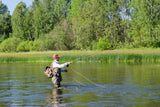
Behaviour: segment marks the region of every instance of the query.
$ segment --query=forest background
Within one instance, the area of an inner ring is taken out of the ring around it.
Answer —
[[[159,0],[35,0],[28,8],[24,2],[20,2],[16,7],[12,15],[10,15],[8,8],[1,0],[0,2],[0,52],[19,52],[36,51],[59,50],[102,50],[124,48],[156,48],[160,47],[160,4]]]

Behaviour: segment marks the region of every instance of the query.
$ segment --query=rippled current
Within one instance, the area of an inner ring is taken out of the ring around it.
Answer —
[[[7,64],[2,62],[0,65],[0,107],[14,107],[21,106],[32,107],[36,106],[37,107],[41,106],[56,107],[107,107],[105,106],[114,107],[156,107],[160,105],[160,64],[85,64],[87,63],[81,64],[72,64],[68,69],[68,73],[62,73],[63,79],[62,84],[62,88],[58,89],[53,88],[53,83],[52,85],[51,79],[47,78],[43,75],[43,71],[46,65],[49,65],[49,63],[11,63]]]

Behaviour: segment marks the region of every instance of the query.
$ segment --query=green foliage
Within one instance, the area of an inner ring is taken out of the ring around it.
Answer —
[[[5,35],[0,35],[0,43],[6,39],[6,35],[4,34]]]
[[[111,44],[108,39],[102,38],[100,38],[98,43],[97,44],[97,49],[100,50],[105,50],[110,49],[112,45]]]
[[[29,41],[25,41],[21,42],[18,46],[16,50],[19,51],[25,51],[25,52],[30,50],[30,48]]]
[[[31,42],[29,43],[30,49],[30,51],[40,51],[44,50],[43,41],[42,41],[38,39],[33,42]]]
[[[70,11],[70,17],[79,17],[80,16],[80,12],[82,7],[84,3],[84,1],[87,1],[85,0],[72,0],[71,3],[71,7],[69,13]]]
[[[42,38],[40,39],[43,40],[43,44],[42,42],[44,49],[45,50],[55,50],[56,49],[55,46],[55,42],[51,36],[52,32],[46,35]]]
[[[31,7],[28,7],[27,9],[26,16],[24,20],[24,24],[25,22],[24,27],[25,25],[24,30],[24,39],[27,40],[33,41],[35,39],[34,34],[33,21],[33,9],[32,11]]]
[[[2,1],[0,1],[0,14],[2,14],[6,13],[8,9],[7,6],[2,3]]]
[[[12,24],[13,36],[17,38],[19,38],[25,40],[26,40],[25,35],[24,37],[25,29],[25,25],[24,21],[25,23],[24,19],[25,21],[26,8],[26,4],[22,2],[20,2],[16,7],[13,13],[11,20]]]
[[[72,18],[72,28],[74,32],[74,36],[76,37],[76,45],[77,49],[91,49],[92,47],[91,43],[93,42],[91,41],[98,41],[100,37],[104,36],[103,34],[105,22],[106,22],[105,13],[105,7],[101,1],[95,0],[89,0],[85,1],[79,0],[78,1],[83,3],[80,4],[80,9],[78,9],[79,7],[76,3],[74,4],[73,5],[75,9],[71,10],[74,16],[75,13],[75,17]],[[73,2],[75,2],[74,0]],[[76,10],[76,12],[74,11]]]
[[[159,29],[160,20],[159,22],[158,18],[160,17],[160,14],[157,9],[158,9],[159,5],[159,1],[155,0],[142,0],[140,1],[134,0],[131,2],[131,6],[134,7],[132,11],[132,19],[130,29],[132,29],[131,33],[132,32],[133,32],[132,35],[134,35],[135,41],[136,42],[140,41],[138,42],[140,43],[135,46],[137,47],[141,46],[144,47],[156,47],[158,46],[154,45],[158,39],[159,42],[159,33],[157,29]]]
[[[21,2],[17,5],[14,11],[12,16],[7,13],[8,9],[0,0],[0,42],[2,42],[6,39],[12,36],[16,38],[19,38],[23,41],[29,41],[27,46],[27,42],[23,42],[17,47],[17,51],[32,51],[55,50],[69,50],[73,49],[88,50],[94,50],[98,49],[101,50],[121,48],[130,48],[153,47],[160,47],[160,13],[159,8],[160,4],[158,0],[96,0],[34,0],[31,6],[27,7],[25,3]]]
[[[42,2],[40,1],[36,2],[34,4],[35,9],[33,11],[33,21],[34,35],[35,39],[39,39],[40,34],[42,34],[43,33],[44,19],[45,18],[43,13],[43,9]]]
[[[0,44],[0,51],[3,52],[15,52],[17,47],[20,42],[20,39],[16,38],[9,38],[5,40]]]
[[[71,30],[70,21],[66,20],[62,20],[59,25],[56,26],[53,31],[52,30],[49,34],[42,38],[43,39],[45,44],[44,43],[45,48],[51,50],[49,49],[56,50],[68,50],[73,49],[75,45],[74,42],[73,32]]]
[[[6,5],[4,5],[0,0],[0,43],[4,40],[8,38],[10,33],[12,32],[11,23],[11,17],[7,11],[8,11],[8,9]]]

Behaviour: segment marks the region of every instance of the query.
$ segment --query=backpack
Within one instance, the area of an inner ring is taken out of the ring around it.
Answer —
[[[46,66],[46,71],[44,73],[48,78],[52,78],[53,76],[53,70],[49,67],[51,66]]]

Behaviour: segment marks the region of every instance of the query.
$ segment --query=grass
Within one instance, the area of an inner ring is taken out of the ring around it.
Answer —
[[[52,59],[52,55],[55,53],[62,55],[61,61],[65,62],[66,61],[72,61],[77,63],[80,62],[90,62],[109,63],[119,63],[123,62],[128,63],[133,62],[133,63],[152,62],[160,62],[160,49],[136,49],[132,50],[128,49],[129,50],[116,50],[98,51],[56,51],[38,52],[32,52],[14,53],[0,53],[0,62],[50,62],[54,59]]]

